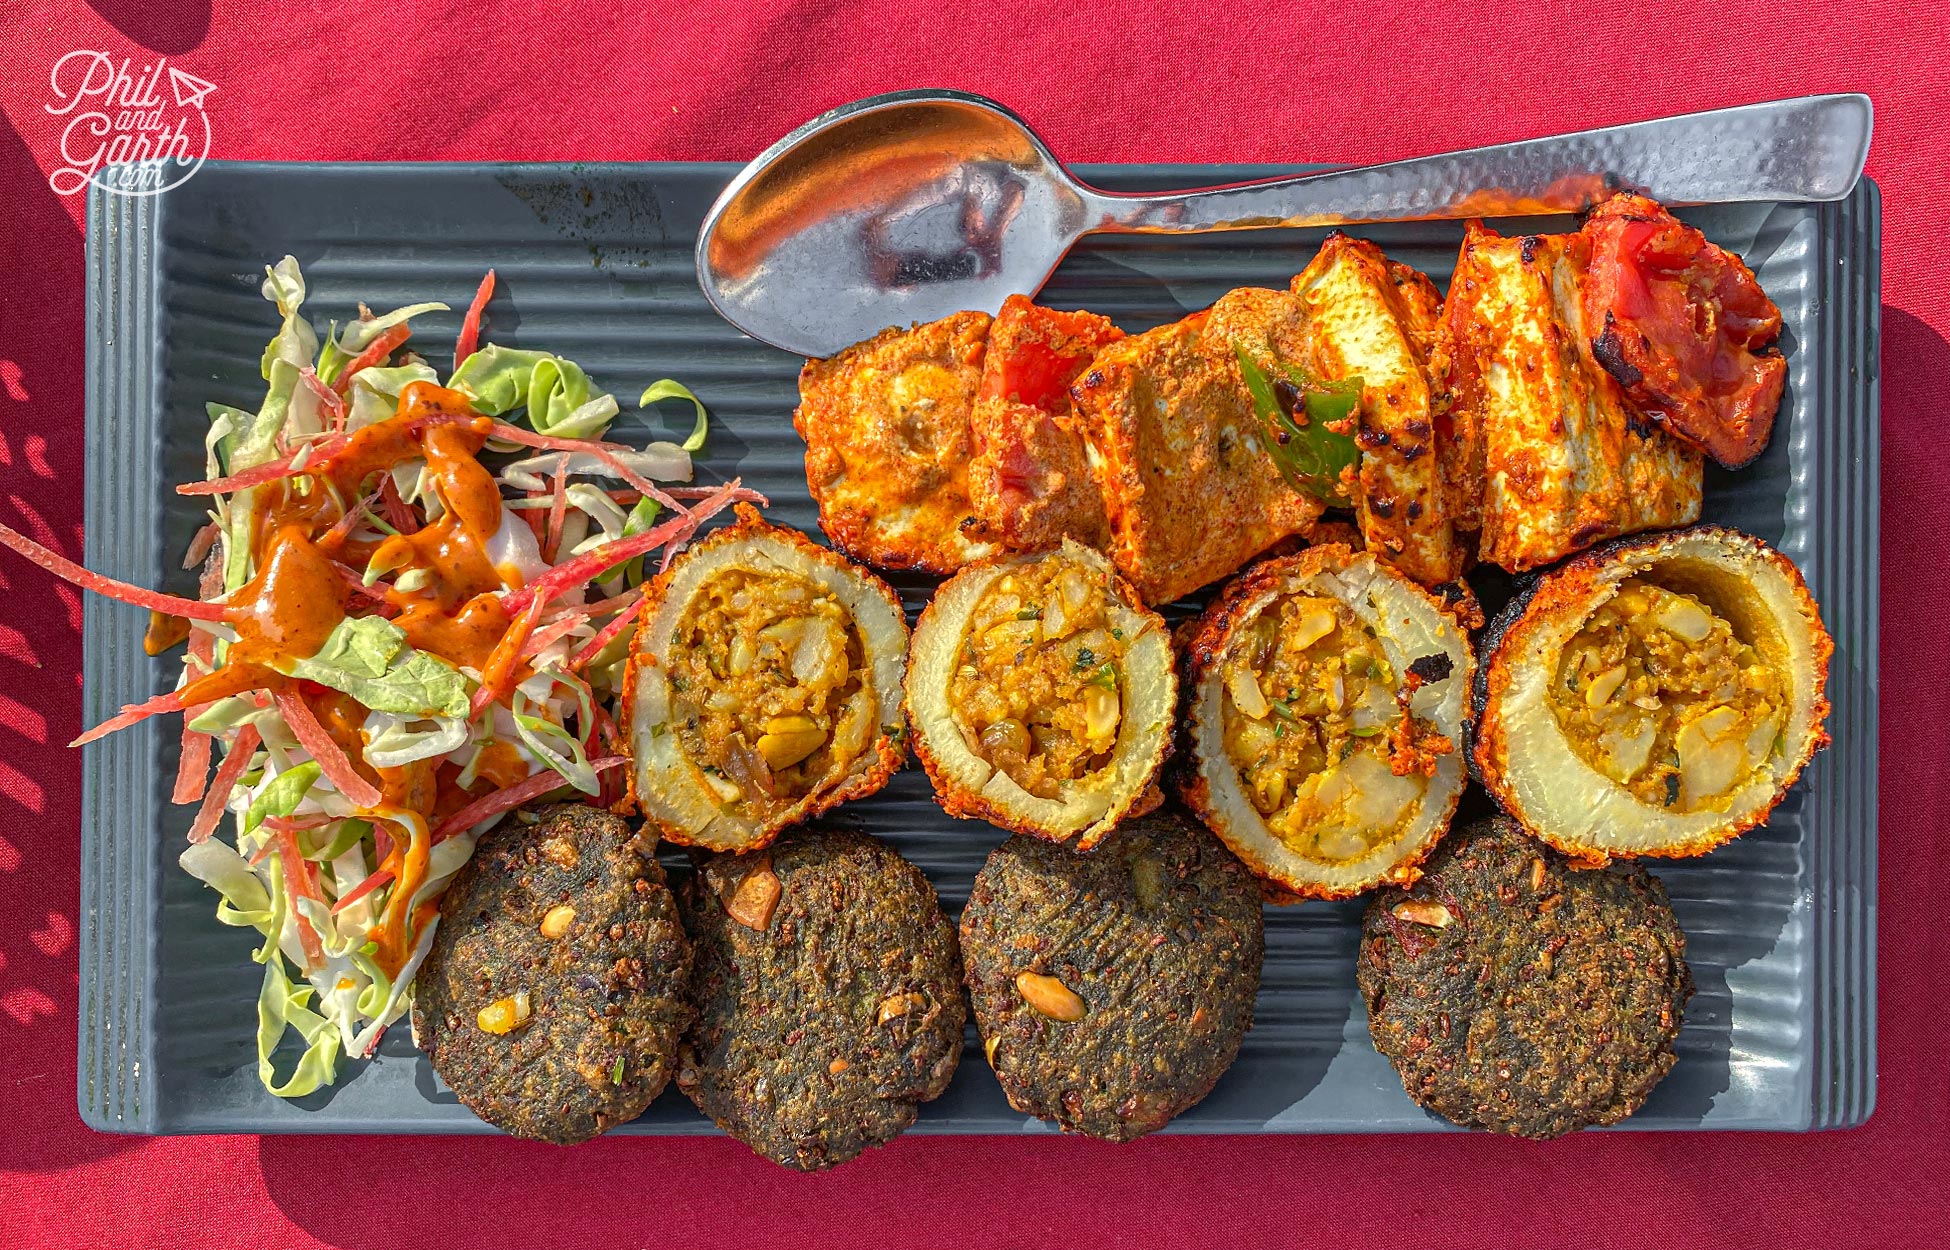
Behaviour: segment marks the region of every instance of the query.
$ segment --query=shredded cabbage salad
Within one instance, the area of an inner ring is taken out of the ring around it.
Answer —
[[[85,588],[151,609],[150,654],[183,646],[179,686],[83,734],[77,744],[166,711],[184,714],[175,802],[198,806],[181,866],[218,893],[217,920],[259,932],[258,1076],[274,1095],[300,1097],[336,1080],[340,1058],[371,1056],[387,1028],[409,1009],[413,976],[433,943],[440,893],[485,832],[516,806],[557,795],[610,804],[622,796],[622,750],[612,709],[653,553],[666,564],[708,517],[737,500],[764,501],[737,483],[689,487],[708,421],[703,403],[676,381],[655,382],[638,406],[675,398],[695,405],[695,429],[682,444],[602,442],[620,404],[573,362],[547,352],[477,342],[495,275],[486,276],[465,316],[447,379],[408,346],[412,319],[450,306],[428,302],[317,329],[305,315],[306,279],[291,256],[267,268],[262,292],[282,321],[259,361],[267,392],[256,412],[210,404],[205,480],[177,488],[211,507],[183,563],[203,569],[199,599],[173,597],[98,576],[0,525],[0,542]],[[281,1074],[275,1052],[294,1034],[301,1056]]]

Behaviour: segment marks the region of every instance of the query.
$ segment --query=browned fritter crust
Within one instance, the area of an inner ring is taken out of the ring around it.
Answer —
[[[1518,663],[1524,662],[1532,647],[1532,632],[1554,617],[1586,611],[1598,574],[1610,563],[1690,533],[1726,536],[1744,552],[1769,561],[1788,578],[1797,606],[1816,630],[1813,719],[1817,731],[1764,808],[1745,821],[1726,821],[1710,838],[1633,852],[1647,858],[1687,858],[1703,855],[1764,822],[1795,782],[1812,757],[1831,743],[1825,725],[1831,707],[1825,692],[1834,644],[1820,620],[1819,610],[1798,568],[1779,552],[1746,534],[1711,524],[1680,530],[1617,539],[1586,552],[1546,572],[1512,598],[1492,622],[1479,643],[1481,658],[1473,700],[1472,769],[1483,786],[1528,832],[1586,863],[1604,863],[1610,855],[1604,848],[1578,843],[1542,826],[1526,812],[1506,772],[1510,753],[1501,707]]]
[[[1592,1125],[1613,1125],[1635,1112],[1676,1061],[1673,1045],[1694,986],[1685,961],[1685,941],[1659,880],[1640,868],[1576,869],[1554,851],[1526,838],[1513,820],[1496,816],[1453,835],[1443,843],[1414,887],[1379,893],[1365,912],[1357,975],[1375,1045],[1395,1066],[1409,1095],[1427,1109],[1464,1126],[1542,1140]]]
[[[562,1144],[580,1142],[637,1117],[662,1090],[675,1066],[679,1037],[693,1015],[685,996],[692,956],[650,837],[639,837],[623,819],[594,807],[564,804],[516,812],[486,836],[446,890],[434,945],[416,978],[413,1029],[435,1070],[476,1115],[515,1136]],[[479,1011],[521,990],[528,994],[532,1016],[512,1031],[498,1036],[478,1026]],[[558,937],[542,933],[543,917],[564,904],[575,912]]]
[[[1232,351],[1205,344],[1205,313],[1128,338],[1105,348],[1072,390],[1081,426],[1090,447],[1110,526],[1112,559],[1149,604],[1169,602],[1228,574],[1287,535],[1306,531],[1323,511],[1323,503],[1290,487],[1261,447],[1259,426]]]
[[[887,603],[894,617],[904,623],[905,615],[898,596],[883,580],[836,553],[821,547],[793,528],[770,524],[751,504],[735,504],[736,524],[716,530],[689,546],[644,591],[645,610],[636,629],[633,651],[639,646],[675,574],[685,561],[701,553],[759,535],[782,541],[814,561],[852,577]],[[809,794],[800,804],[769,821],[756,837],[739,847],[713,846],[709,849],[749,851],[768,845],[785,829],[810,820],[846,802],[878,793],[906,762],[905,727],[899,706],[883,709],[882,724],[853,770],[836,784]],[[625,666],[619,706],[623,748],[628,759],[625,795],[614,806],[626,813],[639,812],[637,762],[632,732],[637,678],[635,655]],[[691,831],[649,815],[665,839],[678,845],[698,845]]]
[[[1255,879],[1209,832],[1181,813],[1169,810],[1125,824],[1088,856],[1024,837],[1014,837],[993,852],[973,885],[961,922],[967,981],[991,1066],[1015,1110],[1057,1121],[1064,1129],[1119,1142],[1156,1130],[1207,1095],[1230,1065],[1251,1022],[1263,956],[1263,918]],[[1052,977],[1077,998],[1083,1014],[1071,1022],[1050,1017],[1025,1000],[1018,976]]]
[[[828,359],[807,361],[800,378],[801,402],[794,415],[795,427],[807,443],[806,468],[808,488],[819,508],[822,528],[837,546],[856,558],[886,568],[915,568],[944,575],[996,549],[993,544],[971,538],[965,530],[976,522],[968,484],[971,411],[981,374],[991,318],[983,312],[965,312],[907,329],[891,328]]]
[[[916,1119],[917,1106],[944,1092],[959,1061],[966,1015],[956,935],[925,876],[890,848],[868,835],[846,831],[805,831],[755,855],[713,857],[680,890],[683,914],[697,953],[691,994],[699,1016],[683,1044],[676,1082],[707,1116],[766,1158],[804,1172],[833,1167],[895,1137]]]

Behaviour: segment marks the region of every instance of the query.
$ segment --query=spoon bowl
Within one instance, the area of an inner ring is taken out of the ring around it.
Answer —
[[[1803,97],[1312,175],[1158,196],[1102,192],[1075,180],[1020,117],[984,96],[944,90],[916,90],[871,97],[833,110],[791,132],[744,168],[721,193],[701,228],[695,261],[708,300],[741,332],[800,355],[824,357],[890,326],[927,321],[969,308],[994,313],[1011,293],[1034,294],[1080,236],[1093,231],[1182,232],[1582,211],[1618,188],[1638,189],[1670,205],[1744,201],[1818,201],[1844,198],[1861,175],[1872,127],[1871,104],[1860,94]]]

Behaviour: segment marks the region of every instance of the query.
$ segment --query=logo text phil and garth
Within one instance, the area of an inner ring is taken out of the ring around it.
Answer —
[[[74,194],[92,183],[109,192],[134,195],[157,194],[183,182],[200,167],[210,148],[210,127],[202,104],[215,86],[168,65],[166,58],[131,69],[131,58],[116,59],[102,51],[78,50],[60,57],[50,73],[51,101],[44,106],[49,114],[68,118],[60,136],[59,164],[49,176],[50,186],[60,195]],[[158,88],[166,74],[171,91],[166,98]]]

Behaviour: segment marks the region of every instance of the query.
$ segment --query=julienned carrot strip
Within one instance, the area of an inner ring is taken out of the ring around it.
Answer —
[[[286,723],[300,743],[319,765],[324,776],[358,809],[372,809],[382,801],[380,791],[356,772],[350,760],[326,730],[301,696],[287,688],[272,691],[273,698]]]
[[[520,611],[536,600],[545,602],[623,562],[656,549],[678,534],[694,530],[697,525],[732,502],[740,488],[739,481],[735,480],[722,486],[692,509],[678,512],[675,517],[642,534],[616,540],[556,567],[504,599],[503,607],[510,611]]]
[[[335,914],[355,904],[392,880],[394,874],[389,870],[382,869],[371,874],[332,904],[330,911]]]
[[[552,564],[556,558],[566,514],[566,499],[568,458],[565,454],[553,478],[553,493],[548,515],[546,530],[542,544],[542,560]]]
[[[85,732],[69,743],[70,748],[82,746],[159,714],[182,710],[184,706],[179,693],[172,691],[154,697],[141,704],[124,706],[119,714]]]
[[[470,701],[470,718],[478,716],[488,707],[504,698],[516,683],[515,676],[525,646],[547,601],[537,596],[529,601],[518,613],[508,629],[492,650],[482,669],[482,678]],[[503,606],[512,602],[512,595]]]
[[[590,662],[612,641],[627,628],[643,609],[644,598],[639,594],[635,602],[609,622],[579,651],[569,661],[569,671],[577,671]]]
[[[323,428],[336,433],[342,431],[347,417],[347,405],[342,397],[319,379],[313,367],[307,366],[300,370],[300,383],[317,398],[320,406]]]
[[[489,269],[481,282],[465,315],[455,346],[454,364],[456,369],[476,351],[482,317],[486,306],[491,298],[495,285],[495,270]]]
[[[5,524],[0,524],[0,543],[59,577],[94,593],[168,614],[193,620],[222,621],[228,619],[231,610],[222,604],[189,599],[153,591],[95,573],[21,534]]]
[[[671,495],[621,460],[617,452],[633,450],[625,446],[587,440],[567,439],[537,434],[497,421],[492,428],[494,437],[539,449],[590,454],[599,459],[617,475],[648,496],[674,511],[682,511],[681,506]]]
[[[274,830],[270,842],[281,861],[285,886],[306,960],[306,971],[322,966],[325,954],[319,936],[297,905],[301,897],[323,902],[313,875],[314,867],[303,855],[298,845],[295,833],[288,830]]]
[[[395,349],[406,341],[411,332],[408,323],[403,322],[389,328],[383,332],[343,369],[333,383],[333,389],[341,396],[348,394],[354,375],[365,368],[374,366],[387,359]]]
[[[484,796],[446,818],[433,831],[433,840],[437,842],[464,832],[481,823],[567,784],[560,775],[550,770],[544,770],[514,785]],[[623,756],[612,756],[590,761],[592,770],[599,773],[625,762]]]
[[[192,729],[189,724],[211,706],[205,702],[184,709],[177,775],[172,790],[172,802],[181,805],[196,803],[203,797],[208,778],[213,740],[209,735]],[[208,631],[193,630],[189,639],[185,664],[192,679],[212,670],[215,639]]]
[[[241,728],[204,796],[202,805],[189,831],[188,840],[192,843],[204,842],[213,833],[225,810],[230,793],[247,768],[261,738],[255,725],[248,724]]]
[[[534,631],[521,649],[521,658],[530,659],[586,621],[590,614],[582,610],[567,611],[562,617]]]

